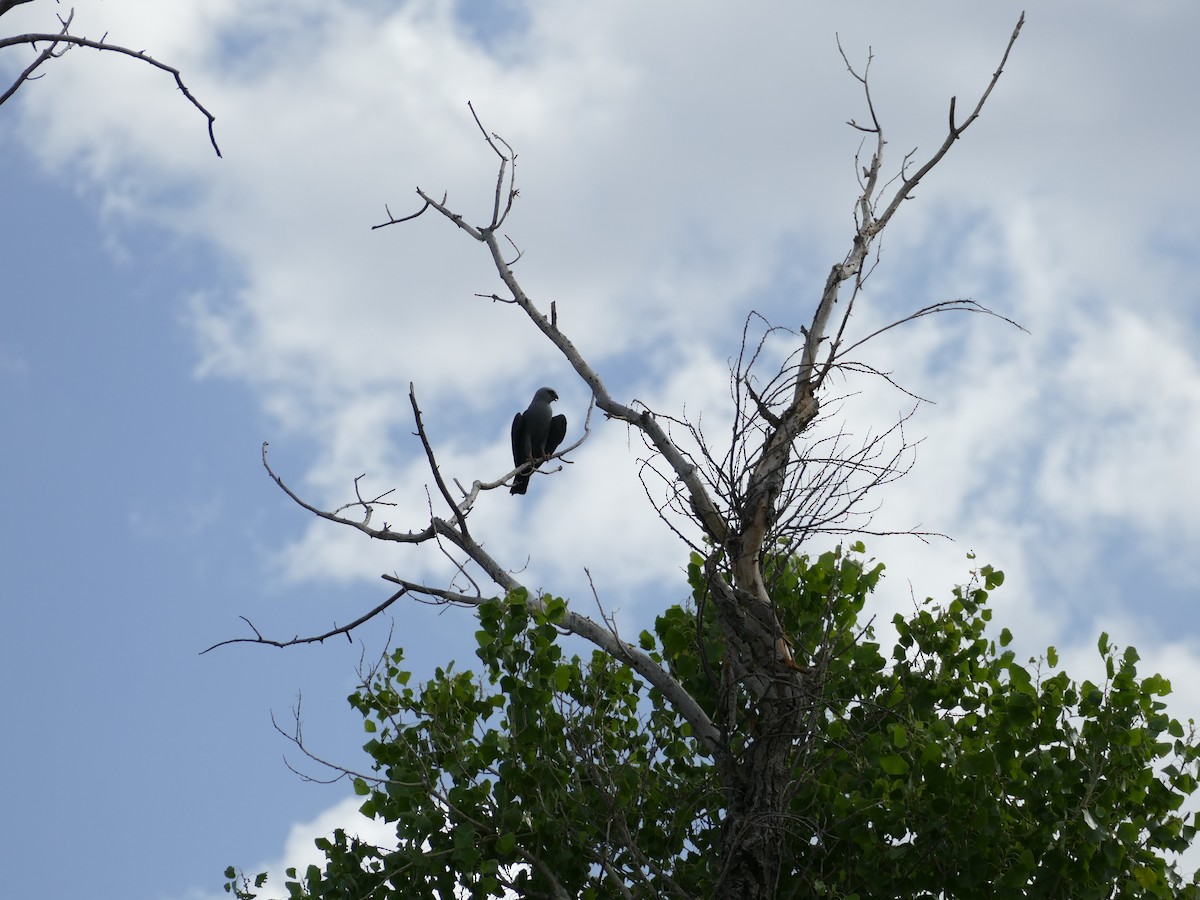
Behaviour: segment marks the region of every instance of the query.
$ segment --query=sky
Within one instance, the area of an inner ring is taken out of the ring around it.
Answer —
[[[524,253],[516,274],[543,310],[554,301],[561,325],[619,399],[719,426],[728,419],[728,367],[751,309],[793,330],[806,323],[828,270],[850,247],[862,95],[837,51],[870,70],[892,169],[942,142],[950,96],[963,108],[986,86],[1021,10],[1014,3],[643,3],[156,0],[78,0],[74,32],[142,49],[175,66],[216,119],[217,159],[200,116],[163,73],[129,59],[73,50],[0,108],[0,414],[3,424],[0,674],[4,677],[0,845],[12,896],[206,900],[219,895],[225,865],[257,871],[301,862],[315,835],[354,821],[350,786],[301,781],[284,760],[313,774],[282,735],[300,702],[306,739],[320,756],[363,768],[361,720],[346,705],[360,666],[396,642],[420,678],[452,659],[469,667],[474,627],[469,612],[403,604],[346,639],[290,649],[212,643],[249,634],[242,615],[271,637],[313,634],[358,616],[391,593],[380,574],[446,579],[443,557],[380,543],[305,514],[266,477],[259,451],[302,496],[328,509],[353,499],[354,480],[398,503],[386,515],[395,528],[427,524],[429,479],[406,397],[413,384],[444,472],[467,483],[508,471],[507,424],[542,384],[557,388],[575,439],[587,409],[588,389],[514,307],[475,297],[501,288],[482,247],[437,217],[372,231],[371,226],[418,209],[418,185],[477,223],[490,215],[496,169],[466,104],[517,150],[520,195],[505,232]],[[1200,474],[1200,238],[1192,45],[1200,9],[1188,0],[1127,3],[1069,0],[1033,9],[989,106],[890,225],[853,326],[861,335],[934,302],[969,297],[1028,330],[986,316],[938,315],[888,332],[863,348],[862,358],[923,399],[904,428],[917,445],[911,473],[878,494],[873,530],[934,530],[947,539],[866,538],[888,571],[870,609],[881,623],[925,596],[944,597],[982,561],[1006,571],[994,609],[1030,657],[1053,644],[1072,675],[1097,677],[1099,632],[1141,651],[1141,671],[1171,678],[1173,715],[1200,718]],[[640,441],[599,417],[563,472],[535,479],[525,498],[491,491],[472,513],[472,530],[525,584],[564,596],[585,613],[599,602],[634,634],[685,595],[686,547],[658,520],[637,479]],[[910,396],[875,378],[837,385],[846,430],[860,437],[884,431],[915,406]],[[54,30],[56,5],[36,0],[2,17],[4,34]],[[31,58],[28,48],[0,49],[4,84]]]

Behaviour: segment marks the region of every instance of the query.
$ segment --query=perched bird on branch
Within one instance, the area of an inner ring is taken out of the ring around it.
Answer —
[[[550,387],[541,387],[535,394],[528,408],[514,417],[511,428],[511,435],[514,465],[519,466],[532,465],[528,470],[515,476],[510,494],[525,494],[533,470],[538,468],[545,459],[552,455],[565,437],[567,424],[565,415],[552,415],[551,402],[558,400],[558,394]]]

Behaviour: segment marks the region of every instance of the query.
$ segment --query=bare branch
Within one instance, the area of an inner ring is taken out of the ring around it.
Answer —
[[[420,210],[413,214],[396,219],[391,212],[389,207],[385,204],[385,211],[388,216],[388,221],[372,226],[371,230],[375,230],[396,224],[412,220],[418,218],[429,209],[431,205],[430,201],[426,201]]]
[[[443,497],[454,513],[459,527],[465,535],[468,531],[464,512],[459,506],[451,495],[442,478],[434,453],[427,436],[415,395],[415,388],[410,381],[409,397],[420,439],[424,448],[429,466],[439,490]]]
[[[395,502],[382,500],[394,492],[394,488],[389,489],[370,500],[365,500],[362,496],[360,482],[366,477],[365,473],[354,478],[354,485],[356,500],[345,504],[334,510],[334,514],[340,514],[343,510],[361,506],[364,510],[364,517],[363,524],[369,524],[375,506],[398,506]]]
[[[406,593],[408,589],[401,589],[382,603],[345,626],[336,627],[322,634],[308,637],[296,636],[287,640],[267,639],[252,622],[244,616],[238,616],[256,633],[254,638],[234,638],[219,642],[203,650],[199,655],[203,655],[214,649],[230,644],[245,643],[264,644],[281,648],[303,644],[322,643],[327,639],[343,634],[350,640],[350,631],[380,614]]]
[[[421,786],[415,783],[402,782],[348,769],[341,765],[330,762],[312,752],[305,743],[303,735],[301,711],[301,698],[298,697],[295,705],[292,709],[294,724],[293,730],[289,732],[280,726],[273,712],[271,716],[272,725],[277,732],[293,744],[307,759],[335,773],[332,778],[322,779],[301,771],[290,763],[285,757],[285,766],[304,781],[321,784],[332,784],[345,778],[359,778],[366,782],[377,784],[391,784],[399,786]]]
[[[339,524],[350,526],[374,538],[407,543],[419,543],[433,539],[436,532],[434,524],[420,531],[400,532],[392,531],[386,523],[382,529],[371,528],[367,523],[370,517],[369,512],[361,523],[334,513],[322,510],[300,498],[272,469],[267,458],[268,442],[263,442],[261,454],[263,465],[271,478],[295,503],[314,515]]]
[[[446,197],[441,201],[435,200],[418,187],[417,193],[428,204],[476,240],[483,242],[485,228],[478,228],[467,224],[462,215],[452,212],[446,205]]]
[[[496,185],[492,220],[487,230],[494,231],[500,227],[510,211],[517,194],[515,186],[516,168],[516,155],[511,146],[496,134],[487,132],[475,111],[472,103],[468,102],[468,107],[481,133],[500,161]],[[507,201],[503,200],[507,169],[509,188],[507,192]],[[496,144],[503,144],[503,152]],[[504,202],[503,212],[500,208]]]
[[[902,185],[874,226],[875,233],[883,229],[900,205],[911,193],[920,182],[941,160],[953,144],[979,116],[983,107],[999,80],[1014,45],[1025,22],[1025,16],[1022,12],[1007,43],[999,64],[968,118],[960,125],[955,125],[955,97],[950,102],[948,134],[943,143],[930,159],[911,177],[906,177]]]
[[[62,21],[62,30],[57,33],[29,33],[0,39],[0,49],[21,44],[30,44],[36,52],[39,42],[47,45],[0,96],[0,105],[7,101],[19,88],[33,77],[33,73],[48,60],[59,57],[71,47],[84,47],[131,57],[168,73],[174,77],[177,87],[187,100],[206,117],[210,142],[217,156],[222,157],[214,132],[215,116],[207,110],[192,93],[183,80],[180,70],[152,57],[144,51],[137,51],[102,39],[98,41],[70,34],[69,30],[74,14],[73,9]],[[29,0],[5,0],[0,5],[0,16],[16,5]]]
[[[1011,318],[1001,315],[971,299],[955,299],[957,300],[943,301],[929,305],[874,331],[844,348],[839,348],[836,355],[839,359],[874,338],[894,328],[932,314],[948,312],[965,312],[989,316],[1000,320],[1028,334],[1028,330]]]

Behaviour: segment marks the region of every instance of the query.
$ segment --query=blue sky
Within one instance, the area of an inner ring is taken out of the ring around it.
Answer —
[[[397,525],[426,522],[424,461],[413,438],[405,393],[414,382],[446,470],[465,480],[503,475],[507,422],[541,383],[554,385],[577,426],[587,391],[512,308],[473,298],[497,287],[480,247],[433,219],[373,232],[385,212],[414,210],[414,186],[441,193],[472,219],[487,211],[495,172],[465,102],[518,148],[522,194],[508,232],[526,253],[517,272],[623,399],[723,422],[729,359],[749,308],[798,326],[848,240],[857,135],[843,124],[864,111],[836,50],[835,32],[856,62],[874,47],[875,97],[894,156],[941,141],[948,96],[974,97],[990,75],[1020,10],[1017,4],[863,4],[821,11],[775,2],[733,12],[726,3],[360,3],[109,0],[77,3],[76,32],[144,48],[177,66],[216,118],[224,160],[214,158],[200,117],[161,74],[131,61],[72,52],[0,109],[0,254],[0,401],[5,447],[1,669],[4,679],[0,843],[13,896],[196,900],[219,895],[222,868],[291,864],[316,832],[348,821],[347,787],[304,784],[282,764],[290,747],[271,727],[303,695],[306,736],[324,757],[362,765],[360,724],[345,704],[361,655],[380,652],[391,628],[419,674],[451,658],[470,663],[470,615],[406,606],[347,641],[285,651],[235,645],[201,657],[204,646],[245,633],[239,614],[275,636],[314,632],[354,617],[387,595],[380,573],[444,579],[441,561],[312,521],[269,482],[258,459],[262,440],[288,482],[325,507],[350,500],[354,476],[397,491]],[[1174,682],[1176,715],[1200,715],[1200,583],[1195,564],[1200,538],[1200,272],[1192,58],[1200,11],[1184,2],[1067,2],[1033,12],[990,107],[894,223],[860,309],[863,332],[933,301],[969,296],[1028,327],[1028,335],[981,317],[925,319],[874,343],[865,357],[928,399],[908,428],[921,442],[912,475],[884,491],[876,525],[941,530],[955,542],[867,541],[889,571],[875,604],[880,620],[965,578],[969,549],[1009,574],[996,610],[1031,655],[1053,642],[1072,673],[1095,675],[1095,638],[1103,628]],[[635,475],[639,444],[609,423],[601,423],[563,474],[537,479],[523,503],[497,491],[478,505],[473,530],[527,582],[592,606],[585,566],[605,603],[632,631],[683,595],[684,549],[648,508]],[[857,434],[885,429],[911,402],[876,380],[846,386],[845,418]],[[36,1],[2,18],[5,33],[52,29],[55,6]],[[28,57],[0,51],[5,73]]]

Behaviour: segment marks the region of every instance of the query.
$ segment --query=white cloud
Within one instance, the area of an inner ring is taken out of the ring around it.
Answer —
[[[348,797],[319,813],[311,820],[293,823],[287,832],[280,855],[276,858],[247,867],[244,872],[252,880],[259,872],[267,872],[268,878],[260,897],[286,897],[285,882],[289,880],[285,873],[293,867],[301,878],[309,865],[315,865],[323,870],[326,862],[324,854],[315,847],[315,839],[322,837],[332,837],[334,830],[341,829],[347,834],[381,847],[395,846],[395,828],[379,820],[365,818],[358,810],[362,803],[362,798]],[[181,895],[174,895],[171,900],[215,900],[220,897],[229,897],[223,892],[207,892],[191,891]]]

